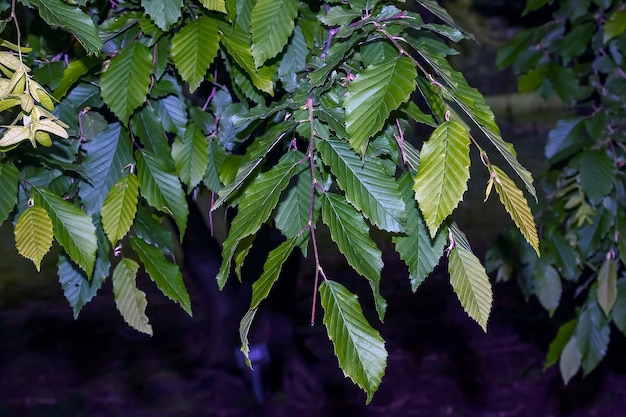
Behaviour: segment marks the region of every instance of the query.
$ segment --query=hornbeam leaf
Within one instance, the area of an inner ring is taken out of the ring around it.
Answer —
[[[322,199],[322,220],[328,226],[331,236],[348,262],[355,270],[369,281],[373,294],[379,318],[383,322],[387,304],[380,292],[381,271],[383,266],[382,253],[368,234],[369,228],[359,212],[349,204],[339,195],[330,193],[325,193]]]
[[[19,181],[20,173],[18,169],[11,163],[0,163],[0,189],[3,193],[0,193],[0,225],[4,222],[17,203],[18,181]]]
[[[226,24],[220,24],[219,29],[221,34],[220,41],[228,53],[234,60],[248,75],[256,88],[273,96],[272,68],[266,67],[256,68],[250,46],[250,35],[242,31],[237,25],[233,26]]]
[[[551,265],[540,262],[541,266],[536,269],[534,274],[535,286],[535,292],[542,306],[549,311],[551,317],[560,304],[562,289],[561,279],[556,269]]]
[[[145,312],[147,305],[146,294],[136,287],[136,276],[140,265],[135,261],[128,258],[123,258],[113,271],[112,277],[113,291],[117,309],[119,310],[125,320],[130,326],[139,331],[150,335],[154,333]]]
[[[53,239],[53,228],[52,223],[45,209],[37,206],[33,206],[26,209],[19,218],[14,229],[17,250],[19,254],[33,261],[38,272],[40,270],[41,261],[51,247]]]
[[[199,128],[194,123],[190,123],[187,128],[183,137],[176,138],[172,146],[172,158],[174,159],[176,171],[181,180],[187,185],[189,190],[193,189],[203,178],[209,162],[209,151],[207,139]]]
[[[192,315],[190,299],[182,278],[182,273],[177,265],[167,261],[164,255],[163,251],[151,245],[136,237],[130,237],[131,245],[138,256],[150,278],[154,281],[162,293],[173,301],[178,303],[190,316]]]
[[[105,232],[110,241],[113,246],[126,235],[133,223],[137,208],[139,183],[135,174],[131,173],[125,176],[110,189],[101,211],[102,223]]]
[[[406,173],[400,178],[399,183],[406,207],[407,219],[407,229],[403,235],[396,235],[392,239],[396,249],[401,258],[407,265],[409,269],[409,276],[413,292],[415,292],[419,286],[434,269],[443,254],[447,238],[447,228],[440,229],[434,240],[431,238],[423,218],[416,205],[412,188],[413,184],[413,179],[410,173]]]
[[[31,190],[35,205],[43,207],[47,212],[52,222],[55,238],[65,250],[70,257],[82,270],[86,272],[87,276],[91,276],[94,268],[98,246],[96,235],[96,231],[90,217],[85,213],[70,203],[44,189],[33,187]]]
[[[364,316],[357,297],[340,284],[326,279],[320,286],[321,304],[324,310],[324,316],[323,320],[329,337],[333,344],[335,354],[344,373],[348,377],[367,393],[367,404],[371,401],[374,393],[377,389],[385,372],[387,355],[384,341],[376,330],[370,326]]]
[[[296,0],[258,0],[253,8],[251,18],[252,53],[256,67],[261,67],[267,60],[276,56],[285,46],[294,29],[294,21],[298,13],[299,2]]]
[[[249,310],[248,311],[241,320],[239,328],[240,338],[242,344],[240,349],[246,359],[248,367],[253,368],[249,358],[249,345],[248,336],[250,329],[258,308],[254,308]]]
[[[83,271],[65,255],[61,254],[58,261],[58,274],[60,283],[64,292],[64,295],[72,308],[74,318],[77,318],[83,306],[89,302],[97,293],[104,281],[105,276],[94,275],[92,279],[88,279]]]
[[[615,261],[609,257],[607,257],[598,272],[598,286],[597,297],[598,303],[607,317],[609,315],[615,303],[617,298],[617,266]]]
[[[126,123],[132,112],[145,102],[151,81],[152,65],[151,54],[147,48],[138,42],[134,41],[125,46],[111,61],[108,70],[101,75],[101,91],[102,97],[105,102],[122,122]]]
[[[578,372],[581,365],[582,355],[578,347],[577,337],[573,335],[566,344],[563,349],[559,362],[559,368],[564,384],[567,384]]]
[[[546,357],[546,361],[544,365],[544,371],[551,366],[557,363],[566,345],[573,335],[577,321],[576,319],[573,319],[568,322],[560,326],[556,336],[550,344],[548,350]]]
[[[252,297],[250,309],[254,309],[258,307],[261,301],[267,297],[273,285],[278,278],[284,264],[290,256],[298,241],[298,237],[294,237],[285,241],[269,253],[267,258],[263,267],[263,272],[260,277],[256,280],[252,286]]]
[[[539,256],[539,242],[534,219],[528,203],[521,190],[515,184],[499,167],[492,165],[494,176],[494,184],[500,200],[520,231]]]
[[[582,367],[584,376],[588,375],[599,363],[605,357],[610,339],[610,323],[601,310],[597,302],[593,298],[580,313],[578,322],[576,328],[577,347],[582,355]]]
[[[449,264],[448,268],[450,276],[450,281],[455,292],[467,314],[471,317],[482,327],[485,332],[492,304],[492,289],[487,275],[479,260],[469,251],[461,246],[456,246],[451,251],[449,258]]]
[[[216,278],[220,289],[224,287],[229,273],[232,260],[241,242],[258,231],[262,224],[267,220],[278,203],[281,193],[288,185],[292,177],[305,167],[300,161],[305,156],[297,152],[290,152],[283,157],[279,163],[266,172],[259,174],[247,188],[242,197],[238,208],[238,212],[232,223],[228,236],[223,245],[222,256],[223,260],[218,274]]]
[[[361,155],[365,153],[369,139],[383,127],[390,113],[408,100],[416,85],[415,80],[417,73],[413,62],[407,57],[396,58],[368,67],[355,78],[349,85],[348,93],[344,103],[346,114],[346,126],[351,147]]]
[[[452,212],[461,200],[466,189],[469,178],[469,168],[470,164],[469,149],[470,140],[468,131],[459,123],[451,120],[443,123],[433,132],[430,138],[423,146],[420,156],[420,164],[414,186],[415,196],[430,232],[431,238],[435,236],[441,224]]]
[[[102,41],[99,36],[96,28],[90,16],[84,13],[80,8],[58,0],[29,0],[29,2],[37,7],[39,11],[39,15],[50,25],[60,27],[71,32],[90,55],[98,55],[102,46]]]
[[[90,175],[89,181],[80,182],[78,186],[78,192],[86,214],[94,215],[100,211],[103,203],[110,189],[123,175],[125,167],[133,162],[132,153],[132,147],[130,139],[119,123],[112,123],[107,129],[86,141],[82,146],[86,154],[81,164],[83,170]]]
[[[141,194],[152,207],[170,214],[174,219],[179,230],[180,236],[184,236],[187,224],[188,208],[182,186],[177,176],[172,173],[167,171],[166,163],[162,158],[145,151],[139,150],[135,154],[137,162],[137,173],[140,183],[140,188]]]
[[[183,0],[142,0],[141,3],[145,11],[150,17],[157,27],[163,31],[168,31],[172,25],[176,23],[182,14]]]
[[[227,12],[226,7],[225,0],[200,0],[201,4],[209,10],[211,10],[221,12],[226,14]]]
[[[418,0],[419,4],[426,9],[436,16],[448,25],[456,29],[461,32],[467,37],[474,40],[474,36],[471,33],[464,31],[461,27],[456,24],[445,8],[441,7],[436,1],[432,0]]]
[[[366,155],[362,158],[355,154],[347,142],[330,138],[326,138],[317,142],[317,147],[325,164],[329,166],[339,185],[345,192],[347,200],[358,209],[379,228],[391,232],[404,232],[406,219],[405,205],[400,194],[399,186],[393,177],[384,175],[385,169],[379,160]]]
[[[187,23],[182,29],[173,36],[171,51],[173,60],[176,67],[185,81],[189,83],[190,92],[195,92],[202,81],[207,71],[217,54],[218,50],[218,33],[217,20],[205,17]]]

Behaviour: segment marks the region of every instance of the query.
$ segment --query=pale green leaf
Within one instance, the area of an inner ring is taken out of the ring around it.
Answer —
[[[201,4],[209,10],[217,11],[223,13],[227,13],[225,2],[224,0],[200,0]]]
[[[146,294],[136,287],[136,276],[139,269],[139,264],[135,261],[128,258],[123,258],[113,271],[112,277],[113,291],[117,309],[118,309],[127,323],[136,330],[152,336],[153,331],[145,312],[147,305]]]
[[[405,205],[400,194],[400,189],[394,178],[385,174],[385,169],[380,160],[366,155],[362,158],[355,154],[347,142],[335,139],[329,138],[317,142],[317,147],[325,164],[329,166],[339,185],[345,192],[347,200],[358,209],[380,229],[392,232],[404,232],[406,219]]]
[[[616,302],[617,298],[617,266],[615,261],[609,257],[607,257],[602,264],[597,276],[598,284],[597,297],[598,303],[605,315],[608,317]]]
[[[366,392],[368,404],[371,400],[380,383],[385,372],[387,355],[384,341],[376,330],[372,328],[365,318],[357,297],[340,284],[326,279],[320,286],[321,304],[324,310],[323,321],[326,327],[329,337],[333,344],[335,354],[344,373],[348,377]]]
[[[224,287],[229,274],[231,263],[240,243],[246,238],[256,233],[264,222],[268,219],[278,203],[282,192],[288,185],[292,177],[306,166],[296,159],[303,157],[300,153],[293,152],[294,155],[284,155],[283,160],[268,171],[258,175],[246,189],[238,207],[238,212],[232,223],[228,236],[223,245],[222,255],[223,261],[219,272],[216,278],[220,288]]]
[[[114,245],[126,235],[133,223],[135,217],[138,199],[138,189],[139,185],[138,180],[135,174],[130,173],[119,180],[110,190],[101,209],[102,223],[104,230],[112,245]]]
[[[272,68],[266,67],[256,68],[250,46],[250,35],[244,32],[237,26],[222,24],[218,26],[221,34],[220,41],[228,53],[250,78],[255,87],[273,96]]]
[[[30,4],[34,5],[39,9],[39,14],[49,25],[60,27],[71,32],[90,55],[99,55],[102,46],[102,42],[92,19],[78,7],[59,0],[29,0]]]
[[[431,237],[435,236],[442,223],[452,212],[461,200],[469,179],[469,168],[470,164],[469,151],[470,140],[468,131],[459,123],[455,121],[448,121],[441,124],[432,134],[430,138],[423,146],[420,156],[420,164],[414,186],[415,196],[430,232]]]
[[[17,202],[18,183],[20,176],[19,170],[11,163],[0,163],[0,190],[3,190],[0,194],[0,225],[5,221],[10,213],[14,208]]]
[[[471,317],[486,331],[487,323],[492,305],[492,288],[483,266],[473,253],[461,246],[456,246],[450,252],[448,269],[450,276],[450,281],[455,292],[467,314]]]
[[[131,142],[126,132],[119,123],[111,123],[106,130],[87,140],[82,146],[85,153],[81,166],[84,171],[90,175],[89,181],[79,182],[78,191],[85,212],[91,215],[99,213],[109,190],[123,175],[128,166],[133,163]]]
[[[274,57],[281,52],[287,43],[294,29],[294,21],[298,13],[299,2],[296,0],[258,0],[253,8],[251,18],[252,52],[256,68],[260,67],[269,59]]]
[[[186,130],[185,135],[181,138],[176,138],[173,144],[171,153],[175,163],[176,172],[182,181],[187,185],[190,191],[197,186],[203,178],[209,162],[209,152],[207,139],[199,128],[192,122]]]
[[[123,48],[111,61],[108,70],[101,75],[101,91],[102,97],[105,102],[122,122],[126,123],[132,112],[145,102],[151,81],[152,65],[152,58],[148,48],[137,42],[131,42]]]
[[[173,217],[179,230],[180,235],[184,236],[186,228],[188,212],[188,208],[184,192],[181,184],[177,176],[167,170],[166,164],[162,157],[156,156],[148,152],[138,150],[135,154],[137,162],[137,174],[139,179],[141,194],[152,207],[169,214]]]
[[[568,322],[560,326],[556,336],[550,344],[548,350],[546,357],[546,361],[544,365],[544,370],[553,365],[557,363],[566,345],[571,338],[574,332],[576,326],[577,320],[573,319]]]
[[[572,336],[563,349],[559,362],[559,367],[564,384],[567,384],[578,372],[581,365],[582,355],[578,348],[578,345],[576,336]]]
[[[240,339],[242,344],[240,349],[246,359],[247,365],[248,367],[253,368],[249,358],[249,343],[248,336],[250,329],[258,308],[254,308],[247,311],[247,312],[241,320],[239,328]]]
[[[174,63],[184,81],[189,83],[190,92],[194,93],[203,80],[207,71],[217,54],[218,50],[218,33],[217,20],[205,17],[187,23],[182,29],[173,36],[171,52]]]
[[[156,284],[162,293],[173,301],[178,303],[190,316],[192,315],[190,299],[184,284],[181,271],[177,265],[167,261],[162,250],[151,245],[136,237],[131,237],[130,241],[133,249],[138,255],[140,260],[149,276]]]
[[[70,203],[55,195],[45,189],[34,187],[31,190],[35,205],[43,207],[47,212],[52,222],[55,238],[64,249],[70,257],[88,276],[92,275],[96,258],[96,252],[98,247],[95,228],[88,215]]]
[[[534,274],[535,284],[535,292],[541,304],[550,314],[552,316],[555,310],[559,307],[562,293],[562,288],[561,279],[556,269],[550,265],[542,265],[542,267],[537,269]]]
[[[539,256],[539,242],[535,222],[531,211],[527,201],[523,193],[507,175],[498,167],[493,165],[494,184],[500,200],[520,231]]]
[[[368,234],[369,227],[357,210],[350,205],[339,194],[325,193],[322,199],[322,220],[328,227],[332,238],[352,268],[367,279],[372,290],[379,318],[383,322],[387,304],[380,292],[381,271],[383,266],[382,253]]]
[[[400,57],[367,67],[363,72],[359,73],[349,85],[348,93],[344,103],[346,114],[346,126],[351,147],[361,154],[365,153],[369,139],[382,129],[390,113],[408,100],[415,87],[415,79],[417,75],[413,62],[408,57]]]
[[[19,254],[32,261],[39,272],[40,270],[41,260],[50,249],[53,241],[53,230],[52,223],[45,209],[37,206],[33,206],[28,208],[22,213],[17,222],[14,230],[16,246]]]
[[[150,17],[157,27],[163,31],[167,31],[181,18],[183,4],[183,0],[141,0],[141,4],[145,11]]]
[[[406,173],[400,178],[399,183],[406,207],[407,217],[407,229],[404,234],[394,236],[392,239],[396,249],[402,260],[407,264],[409,271],[409,276],[412,290],[415,292],[417,288],[434,269],[442,256],[447,238],[447,228],[440,229],[434,240],[431,238],[423,218],[416,205],[412,188],[413,184],[413,179],[411,173]]]
[[[86,73],[94,66],[102,61],[96,57],[83,57],[75,61],[71,61],[64,70],[62,79],[59,81],[58,85],[54,88],[53,95],[57,100],[61,100],[67,93],[72,86]]]

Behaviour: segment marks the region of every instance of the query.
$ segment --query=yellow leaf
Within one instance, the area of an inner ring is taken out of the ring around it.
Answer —
[[[31,260],[34,264],[37,270],[40,271],[41,261],[52,245],[53,237],[53,230],[52,223],[45,209],[38,206],[33,206],[25,210],[18,220],[14,230],[17,250],[20,255]]]

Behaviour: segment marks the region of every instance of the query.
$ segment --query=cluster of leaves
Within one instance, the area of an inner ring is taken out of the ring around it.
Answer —
[[[126,321],[141,332],[153,332],[145,314],[146,296],[135,284],[140,263],[162,292],[191,314],[189,297],[173,255],[175,239],[160,224],[167,218],[173,219],[182,238],[186,231],[189,195],[204,189],[214,195],[212,210],[224,205],[237,206],[237,212],[223,245],[223,263],[215,281],[222,288],[234,269],[238,276],[259,228],[266,222],[281,231],[286,240],[270,252],[260,278],[254,284],[250,309],[241,323],[242,351],[248,353],[247,335],[259,304],[266,298],[292,250],[315,258],[315,283],[324,312],[323,320],[343,371],[372,398],[384,373],[387,355],[381,335],[366,321],[356,295],[326,275],[317,247],[316,226],[322,221],[347,262],[369,282],[381,322],[387,305],[379,290],[383,264],[381,251],[369,235],[372,227],[391,233],[396,250],[407,265],[411,285],[414,291],[446,254],[453,288],[467,313],[485,330],[492,303],[491,286],[484,269],[450,216],[462,198],[469,179],[470,148],[473,143],[490,175],[487,196],[493,188],[530,245],[538,252],[537,231],[525,196],[504,170],[492,164],[478,141],[492,142],[532,196],[536,196],[530,173],[518,163],[513,146],[503,140],[483,96],[449,65],[446,56],[457,53],[446,44],[469,37],[434,0],[419,0],[419,13],[400,9],[392,2],[372,0],[305,2],[294,0],[202,0],[197,2],[137,0],[119,3],[81,0],[72,5],[56,0],[21,0],[23,13],[37,12],[47,25],[65,28],[78,42],[66,42],[56,51],[49,32],[29,31],[28,41],[36,52],[25,57],[39,82],[48,86],[59,103],[55,115],[66,123],[71,139],[56,138],[48,150],[22,145],[0,156],[0,182],[4,192],[0,204],[0,220],[13,213],[18,250],[38,265],[54,238],[62,248],[57,268],[60,281],[76,316],[111,273],[117,306]],[[426,141],[407,136],[415,122],[432,132]]]
[[[540,182],[542,194],[537,209],[539,219],[542,257],[538,259],[513,231],[505,237],[505,245],[493,253],[499,278],[506,280],[515,275],[526,297],[535,295],[546,310],[568,320],[560,328],[549,349],[545,367],[559,363],[561,374],[566,383],[582,368],[584,376],[592,371],[606,354],[613,325],[626,334],[626,185],[623,167],[626,160],[626,135],[624,131],[626,91],[626,77],[624,57],[626,50],[626,12],[623,1],[601,0],[586,1],[559,1],[552,20],[541,26],[520,32],[499,52],[499,65],[512,65],[519,75],[518,89],[522,93],[537,91],[545,97],[556,95],[572,112],[558,122],[550,134],[544,152],[550,166]],[[525,13],[546,7],[548,0],[528,1]]]

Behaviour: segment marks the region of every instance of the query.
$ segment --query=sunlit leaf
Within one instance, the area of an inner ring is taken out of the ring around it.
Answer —
[[[101,210],[102,222],[104,230],[113,246],[126,235],[133,223],[135,216],[138,198],[139,183],[136,175],[131,173],[123,177],[110,189]]]
[[[191,123],[186,130],[185,135],[176,139],[172,145],[172,156],[174,160],[176,171],[181,180],[188,186],[190,190],[196,187],[203,178],[209,162],[209,152],[207,139],[199,128],[195,124]]]
[[[202,81],[210,65],[213,61],[218,51],[218,31],[217,22],[213,19],[205,17],[189,22],[179,31],[172,37],[172,47],[171,51],[173,60],[183,79],[189,83],[190,92],[194,93]]]
[[[40,270],[41,260],[50,249],[53,241],[53,230],[52,223],[45,209],[37,206],[33,206],[28,208],[22,213],[17,222],[14,230],[16,246],[19,254],[32,261],[39,272]]]
[[[269,59],[275,57],[278,53],[282,51],[294,29],[294,20],[297,15],[298,11],[299,2],[295,0],[258,0],[253,8],[251,18],[252,54],[256,68],[260,67]]]

